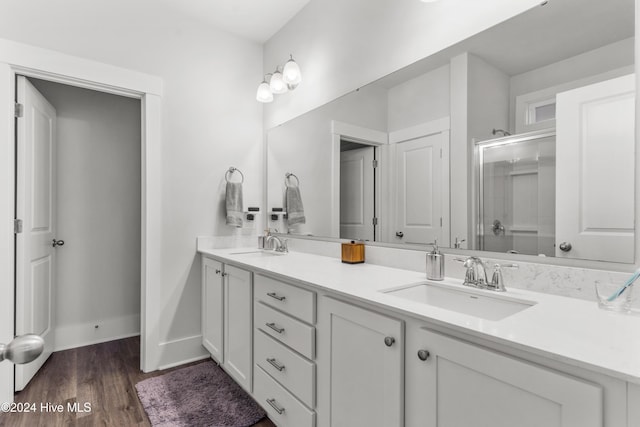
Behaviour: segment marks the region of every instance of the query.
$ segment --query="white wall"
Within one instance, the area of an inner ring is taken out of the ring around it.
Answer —
[[[164,366],[206,355],[200,343],[200,262],[195,249],[195,237],[199,235],[234,235],[240,231],[226,227],[222,198],[225,171],[233,164],[245,173],[245,205],[260,204],[263,178],[262,155],[262,106],[255,101],[256,84],[262,79],[262,46],[247,41],[177,15],[163,15],[159,9],[146,7],[143,2],[62,0],[54,2],[5,2],[0,19],[0,37],[46,48],[158,76],[164,80],[162,106],[162,210],[155,213],[162,221],[162,283],[148,283],[161,291],[161,324],[146,326],[158,331],[161,342],[160,366]]]
[[[450,93],[449,89],[450,81],[450,65],[446,65],[390,88],[388,92],[388,122],[387,131],[391,132],[450,116]]]
[[[140,330],[140,275],[141,137],[140,104],[139,100],[34,79],[30,79],[36,87],[57,110],[57,181],[58,187],[57,238],[66,242],[57,252],[56,277],[57,277],[55,351],[138,334]]]
[[[474,0],[450,0],[433,3],[425,3],[415,0],[398,2],[393,0],[325,0],[311,2],[265,44],[264,53],[264,70],[271,70],[286,60],[290,52],[301,66],[304,80],[295,91],[279,97],[265,108],[265,126],[270,128],[310,110],[352,90],[423,58],[539,4],[540,0],[490,0],[482,2]]]

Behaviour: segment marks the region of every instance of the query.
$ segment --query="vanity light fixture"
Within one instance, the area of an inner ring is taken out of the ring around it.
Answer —
[[[283,79],[286,84],[290,90],[295,89],[302,80],[301,71],[299,66],[293,59],[292,55],[290,55],[290,58],[285,65],[283,71]]]
[[[267,81],[267,76],[271,76],[268,73],[264,78],[262,83],[258,86],[256,97],[257,101],[264,103],[268,103],[273,101],[273,94],[270,88],[270,85]]]
[[[272,74],[269,86],[273,94],[282,94],[287,92],[288,90],[287,84],[283,81],[283,74],[279,71],[280,67],[278,66],[273,74]]]
[[[296,88],[302,79],[300,67],[293,59],[292,55],[290,55],[290,59],[285,63],[284,67],[277,66],[274,73],[270,73],[264,76],[263,82],[259,85],[256,96],[257,101],[264,103],[273,102],[273,94],[282,94],[288,91]]]

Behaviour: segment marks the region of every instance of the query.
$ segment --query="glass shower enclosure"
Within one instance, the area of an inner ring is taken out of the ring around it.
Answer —
[[[488,251],[548,256],[554,256],[555,228],[555,143],[556,137],[554,129],[504,137],[475,143],[475,163],[477,174],[476,206],[477,210],[477,249]]]

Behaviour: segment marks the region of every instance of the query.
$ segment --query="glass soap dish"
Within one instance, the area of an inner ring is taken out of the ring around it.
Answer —
[[[602,309],[615,312],[626,313],[631,311],[633,287],[633,285],[626,287],[621,293],[622,284],[617,284],[595,281],[595,290],[598,302],[598,307]]]

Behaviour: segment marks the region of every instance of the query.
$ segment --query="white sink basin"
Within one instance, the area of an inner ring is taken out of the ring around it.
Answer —
[[[229,253],[229,255],[235,255],[251,257],[262,257],[281,256],[287,254],[283,252],[278,252],[271,250],[265,250],[255,249],[257,250],[242,251]]]
[[[535,302],[510,297],[504,294],[494,295],[493,291],[470,289],[469,290],[456,288],[441,284],[435,284],[430,283],[421,283],[380,291],[387,294],[417,302],[489,320],[498,321],[526,309],[536,304]]]

